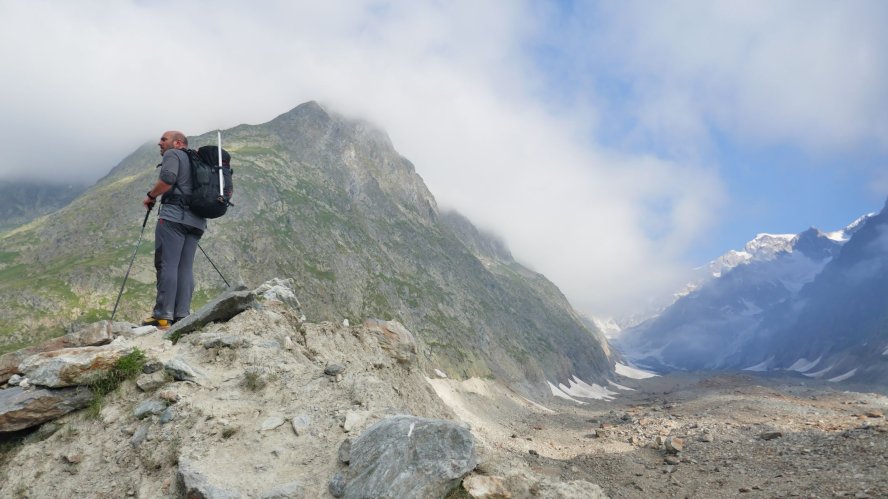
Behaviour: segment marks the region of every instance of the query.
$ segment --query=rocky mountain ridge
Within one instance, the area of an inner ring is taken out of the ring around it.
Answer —
[[[844,262],[861,258],[853,256],[864,240],[874,239],[869,234],[880,225],[882,213],[865,215],[842,230],[828,234],[813,228],[796,235],[777,235],[761,234],[748,244],[743,252],[731,252],[709,266],[710,277],[655,318],[624,333],[616,340],[624,353],[636,362],[650,367],[672,369],[751,369],[790,368],[798,361],[806,365],[818,355],[809,359],[811,348],[798,346],[812,344],[810,330],[823,330],[811,321],[839,325],[826,317],[859,314],[877,323],[888,308],[885,304],[870,301],[867,306],[849,307],[849,300],[839,296],[856,293],[848,283],[832,281],[833,287],[822,284],[828,276],[843,273],[834,269],[854,266]],[[844,342],[847,347],[888,341],[870,325],[863,334],[844,328],[845,333],[833,335],[837,341],[840,337],[857,339]],[[831,295],[830,299],[821,299],[813,309],[809,303],[812,297]],[[827,378],[841,380],[844,372],[832,372]],[[879,280],[880,265],[870,277]]]
[[[490,489],[518,497],[604,497],[597,485],[583,481],[560,483],[508,462],[458,418],[438,394],[448,394],[447,384],[420,355],[414,336],[400,323],[370,319],[357,326],[306,323],[290,281],[273,280],[252,291],[227,292],[193,315],[193,322],[162,334],[154,328],[100,322],[80,333],[81,340],[105,345],[67,348],[34,354],[22,361],[14,385],[0,388],[0,434],[43,423],[14,449],[0,452],[0,497],[195,497],[214,498],[389,497],[410,498],[443,497],[457,488],[476,497],[491,497]],[[141,355],[136,377],[92,403],[91,410],[76,410],[91,403],[88,394],[121,359]],[[512,402],[537,412],[541,406],[512,394]],[[68,400],[49,408],[46,393]],[[476,469],[480,455],[484,455],[486,471]]]
[[[410,162],[397,153],[385,133],[366,122],[347,119],[311,101],[262,125],[241,125],[223,132],[226,149],[232,153],[235,176],[234,210],[211,224],[200,244],[230,281],[256,285],[278,275],[294,279],[297,294],[314,322],[360,321],[367,317],[398,320],[412,330],[423,343],[422,355],[434,361],[452,377],[495,376],[526,392],[548,397],[548,382],[561,383],[574,376],[602,384],[613,372],[607,345],[600,332],[585,325],[558,289],[550,281],[515,262],[503,244],[473,228],[462,216],[439,212],[435,201]],[[0,349],[13,350],[56,334],[60,325],[91,322],[108,317],[143,217],[140,198],[156,176],[157,146],[145,145],[126,158],[86,193],[51,216],[0,234]],[[119,316],[135,322],[147,312],[153,300],[152,233],[148,228],[123,296]],[[222,281],[199,253],[195,269],[198,283],[194,302],[199,306],[222,289]],[[192,148],[215,141],[215,133],[189,138]]]

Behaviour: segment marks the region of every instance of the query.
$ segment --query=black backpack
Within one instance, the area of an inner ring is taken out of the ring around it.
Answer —
[[[192,193],[189,197],[182,194],[163,197],[162,203],[173,203],[188,208],[191,212],[200,217],[210,219],[219,218],[227,212],[228,207],[233,205],[230,200],[233,192],[233,172],[230,166],[230,154],[222,148],[222,155],[221,168],[218,155],[219,147],[210,145],[201,146],[198,150],[187,149],[183,150],[189,157],[191,169]]]

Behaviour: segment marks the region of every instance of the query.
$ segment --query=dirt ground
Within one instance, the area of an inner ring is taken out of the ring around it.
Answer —
[[[545,410],[528,404],[512,404],[518,398],[508,391],[475,382],[432,381],[439,393],[492,449],[481,471],[505,475],[526,464],[531,473],[563,481],[584,480],[599,485],[610,498],[688,497],[872,497],[888,497],[888,426],[883,415],[888,413],[888,397],[877,393],[845,391],[841,385],[816,382],[793,376],[703,373],[679,374],[619,382],[635,391],[624,391],[613,401],[589,401],[584,405],[557,400]],[[671,452],[656,439],[682,438],[681,452]]]
[[[164,380],[161,388],[142,389],[136,379],[109,396],[97,418],[78,411],[46,425],[23,442],[0,441],[0,497],[180,497],[175,484],[183,462],[200,471],[207,482],[234,497],[278,497],[268,492],[281,485],[300,491],[286,497],[329,497],[329,478],[344,466],[336,454],[342,443],[388,415],[407,413],[432,418],[457,419],[469,425],[476,440],[480,463],[470,478],[499,480],[510,498],[595,498],[595,483],[611,498],[832,497],[888,497],[888,397],[869,388],[822,382],[798,376],[710,373],[679,374],[641,379],[620,378],[615,400],[585,400],[584,404],[556,398],[534,403],[491,379],[442,379],[433,365],[405,363],[381,335],[365,327],[304,324],[287,308],[266,303],[264,309],[245,312],[227,323],[210,326],[175,345],[155,334],[124,340],[159,363],[181,358],[203,373],[194,383]],[[135,415],[144,402],[164,400],[162,414]],[[338,363],[341,375],[326,372]],[[464,490],[451,497],[467,497]]]

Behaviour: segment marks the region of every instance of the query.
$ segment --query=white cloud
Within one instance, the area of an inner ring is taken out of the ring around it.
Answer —
[[[753,140],[840,146],[862,140],[885,141],[884,99],[885,62],[872,52],[872,40],[883,37],[875,21],[851,14],[832,19],[843,3],[784,26],[790,9],[755,3],[750,11],[726,12],[729,6],[679,2],[665,6],[650,2],[604,11],[607,30],[593,38],[595,47],[578,44],[566,57],[581,60],[582,70],[600,70],[596,64],[620,64],[609,70],[633,80],[631,100],[616,103],[592,91],[554,110],[547,77],[527,50],[527,42],[542,36],[552,12],[531,2],[252,2],[72,2],[41,0],[18,2],[0,0],[0,58],[3,62],[0,141],[5,153],[0,178],[23,172],[49,177],[100,176],[138,145],[173,127],[194,134],[244,123],[262,123],[306,100],[321,100],[347,115],[365,117],[387,129],[400,152],[412,161],[442,205],[457,208],[481,226],[501,234],[519,259],[547,275],[585,312],[622,312],[650,294],[671,291],[682,277],[682,253],[715,219],[725,191],[716,169],[692,152],[706,142],[711,121]],[[633,112],[639,124],[635,132],[671,147],[670,159],[634,155],[590,142],[588,130],[610,126],[600,113],[611,106]],[[578,72],[559,75],[576,86],[597,75]],[[584,26],[566,26],[566,38],[585,40]],[[804,39],[804,22],[824,28]]]
[[[641,125],[641,132],[655,136],[663,148],[676,141],[698,145],[706,142],[712,124],[736,139],[766,146],[792,144],[818,153],[842,153],[851,148],[875,143],[885,151],[888,147],[888,93],[884,89],[888,74],[888,60],[883,56],[888,46],[888,33],[883,29],[888,16],[888,4],[877,1],[791,1],[707,2],[682,0],[669,2],[633,2],[607,3],[593,7],[601,29],[592,31],[575,43],[595,54],[597,68],[617,75],[633,87],[624,111],[634,112]]]

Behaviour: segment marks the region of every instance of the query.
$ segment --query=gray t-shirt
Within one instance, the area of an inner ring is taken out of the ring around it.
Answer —
[[[164,153],[159,175],[161,181],[174,186],[163,196],[175,194],[188,196],[192,193],[190,160],[184,151],[176,149],[169,149]],[[199,217],[186,208],[173,204],[161,204],[159,218],[188,225],[203,230],[207,227],[206,219]]]

